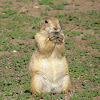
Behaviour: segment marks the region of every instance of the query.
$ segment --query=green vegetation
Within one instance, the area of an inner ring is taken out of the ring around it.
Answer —
[[[84,35],[82,38],[83,40],[94,39],[95,38],[94,35],[88,34]]]
[[[36,100],[42,99],[46,100],[53,99],[61,99],[63,96],[63,94],[57,94],[55,95],[47,93],[47,94],[42,93],[40,94],[37,92],[35,92],[35,94]]]
[[[64,5],[62,4],[58,4],[54,5],[51,5],[49,6],[55,10],[63,10],[64,9]]]
[[[76,21],[79,19],[78,16],[79,15],[75,15],[72,13],[59,13],[61,14],[57,14],[54,16],[60,18],[62,23],[66,23],[69,24],[69,22]]]
[[[78,35],[83,34],[83,32],[77,32],[74,30],[71,31],[67,29],[64,31],[64,35],[65,34],[69,37],[77,36]]]
[[[9,0],[8,0],[3,3],[4,4],[12,4],[13,2]]]
[[[16,2],[29,2],[26,0],[16,0]]]
[[[93,39],[93,41],[89,43],[87,43],[87,45],[92,47],[94,49],[98,49],[100,52],[100,39]]]
[[[6,9],[8,10],[3,10],[2,13],[4,13],[8,15],[13,15],[17,14],[17,11],[12,10],[10,9]]]
[[[93,100],[92,96],[93,97],[94,95],[94,97],[99,95],[99,93],[100,91],[95,89],[96,90],[87,89],[86,91],[82,91],[80,94],[80,91],[76,91],[76,94],[78,94],[78,97],[71,98],[71,100],[76,100],[74,99],[80,100],[78,99],[83,98],[86,97],[91,99],[89,100]],[[84,100],[86,100],[85,98]]]
[[[0,100],[24,100],[33,99],[37,100],[42,99],[46,100],[53,99],[51,100],[60,99],[65,99],[66,95],[67,94],[60,94],[62,93],[54,94],[48,94],[50,93],[44,94],[45,93],[40,94],[36,93],[32,95],[30,91],[30,79],[28,71],[28,64],[35,47],[34,37],[37,32],[39,28],[39,23],[44,17],[53,16],[58,18],[61,22],[63,30],[65,37],[65,50],[64,54],[67,60],[69,67],[69,72],[70,74],[72,87],[71,88],[71,92],[68,92],[68,97],[70,97],[70,100],[95,100],[93,99],[99,100],[98,97],[100,95],[100,91],[98,88],[100,84],[100,76],[99,72],[100,68],[100,11],[94,10],[93,11],[94,7],[95,6],[93,2],[98,2],[95,0],[87,1],[92,3],[91,7],[92,9],[84,12],[80,11],[80,7],[84,7],[80,4],[82,3],[76,4],[75,3],[75,8],[71,9],[72,5],[73,7],[73,2],[69,3],[67,1],[63,0],[62,1],[58,0],[38,0],[38,6],[38,10],[40,10],[40,15],[42,16],[34,17],[33,16],[33,9],[36,9],[32,6],[36,3],[37,4],[36,0],[6,0],[4,1],[2,0],[0,8],[1,12],[0,17]],[[22,13],[18,10],[20,9],[24,9],[25,6],[25,9],[29,9],[29,12]],[[57,9],[58,13],[55,13]]]
[[[50,11],[50,8],[46,7],[48,8],[45,8],[46,11]]]
[[[70,9],[65,9],[65,11],[70,11]]]
[[[75,40],[73,39],[65,39],[65,46],[66,50],[73,50],[75,47]]]
[[[47,5],[55,3],[53,1],[53,0],[40,0],[39,3],[41,5]]]

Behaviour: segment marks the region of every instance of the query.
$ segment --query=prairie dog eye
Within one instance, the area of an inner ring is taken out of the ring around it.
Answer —
[[[45,23],[48,23],[47,19],[46,21],[45,19]]]

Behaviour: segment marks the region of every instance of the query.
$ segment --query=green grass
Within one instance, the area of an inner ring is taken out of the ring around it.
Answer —
[[[50,93],[44,94],[45,93],[38,94],[38,92],[35,92],[35,94],[36,100],[42,99],[46,100],[51,99],[59,99],[63,97],[63,94],[55,94],[57,95],[49,94]]]
[[[99,91],[95,89],[95,90],[88,89],[85,91],[79,92],[81,91],[76,91],[76,94],[78,94],[78,97],[73,96],[75,97],[70,99],[72,100],[76,100],[74,99],[79,100],[80,98],[84,98],[84,100],[88,100],[85,98],[89,98],[89,100],[93,100],[93,97],[98,96],[100,91]]]
[[[46,5],[53,4],[55,2],[52,0],[41,0],[39,1],[38,1],[40,5]]]
[[[50,8],[46,7],[48,8],[45,8],[45,11],[50,11]]]
[[[0,6],[1,10],[0,19],[0,69],[0,100],[24,100],[33,99],[37,100],[42,99],[46,100],[53,99],[51,100],[60,99],[64,99],[65,95],[60,93],[54,95],[49,93],[45,94],[44,93],[40,94],[36,93],[32,95],[30,91],[30,79],[28,71],[28,67],[29,61],[33,52],[35,48],[34,40],[33,39],[39,28],[39,26],[38,25],[42,18],[52,16],[57,17],[61,22],[64,33],[66,37],[65,38],[65,50],[64,54],[67,60],[69,67],[69,72],[70,74],[72,87],[74,88],[72,95],[68,95],[70,98],[70,100],[94,100],[94,98],[98,100],[98,96],[100,95],[100,92],[98,88],[100,83],[100,76],[99,72],[100,68],[100,54],[99,56],[100,48],[100,11],[94,10],[90,10],[86,12],[84,12],[80,11],[81,4],[75,5],[75,7],[74,11],[77,10],[74,14],[70,7],[72,3],[68,4],[67,5],[68,2],[64,0],[59,2],[59,0],[38,0],[39,6],[41,10],[41,15],[38,19],[27,13],[19,13],[18,9],[15,6],[16,10],[12,9],[13,4],[17,3],[19,4],[18,8],[24,7],[20,4],[26,5],[27,2],[31,4],[35,4],[35,0],[18,0],[14,1],[10,0],[6,0],[0,3],[3,4]],[[54,11],[52,15],[48,15],[50,11]],[[57,14],[55,14],[55,10],[59,10]],[[92,0],[89,2],[96,2],[96,0]],[[44,8],[44,10],[41,9],[42,5]],[[92,34],[89,32],[92,31]],[[90,49],[86,48],[89,47]],[[72,27],[75,26],[75,28]],[[16,50],[16,52],[13,51]],[[69,94],[71,94],[70,91]]]
[[[49,6],[55,10],[63,10],[64,9],[64,5],[62,4],[58,4],[54,5],[51,5]]]
[[[25,3],[29,1],[25,0],[16,0],[16,2],[25,2]]]
[[[100,11],[92,10],[90,11],[88,11],[87,14],[88,14],[90,18],[100,18]]]
[[[99,47],[100,43],[100,39],[93,39],[93,41],[89,43],[86,44],[89,46],[90,46],[94,49],[98,49],[100,52],[100,45]]]
[[[76,26],[80,26],[86,29],[99,30],[100,28],[100,18],[99,20],[100,16],[100,12],[98,11],[93,10],[91,11],[90,11],[86,13],[81,13],[81,12],[78,14],[77,15],[73,13],[64,13],[56,14],[55,16],[59,18],[60,18],[62,23],[66,23],[69,24],[69,22],[73,22],[71,23],[78,25]],[[85,15],[89,17],[90,18],[85,18]]]
[[[3,9],[11,7],[9,6],[11,5],[9,5],[2,6]]]
[[[8,10],[3,10],[2,13],[4,13],[8,15],[13,15],[17,14],[17,11],[12,10],[10,9],[6,9]]]
[[[65,46],[66,50],[73,50],[75,47],[75,40],[71,39],[65,39]]]
[[[85,29],[98,30],[100,29],[100,19],[99,18],[100,18],[100,11],[95,11],[95,10],[92,10],[86,13],[80,13],[79,18],[77,17],[76,20],[73,21],[72,19],[73,23],[75,23],[77,26],[81,26],[86,29]],[[85,18],[85,16],[84,15],[87,15],[88,16],[88,18]],[[73,15],[71,14],[72,17]],[[87,14],[88,14],[88,15]],[[74,16],[75,16],[75,15]]]
[[[77,4],[76,4],[75,6],[81,6]]]
[[[82,37],[83,40],[88,40],[96,38],[94,37],[96,36],[89,34],[87,34]]]
[[[62,23],[66,23],[69,24],[69,22],[75,21],[75,22],[79,19],[78,15],[74,15],[73,13],[59,13],[61,14],[56,14],[55,17],[60,18]]]
[[[65,11],[70,11],[72,9],[65,9]]]
[[[100,34],[100,31],[95,30],[94,33],[95,34]]]
[[[83,34],[83,32],[77,32],[74,30],[70,31],[72,30],[65,29],[64,31],[64,35],[65,34],[69,37],[77,36],[78,35]]]
[[[84,28],[88,29],[92,29],[96,30],[100,29],[100,20],[88,19],[84,20],[84,23],[81,24]]]
[[[2,45],[6,44],[10,42],[10,39],[6,39],[2,36],[0,36],[0,45]]]
[[[12,4],[13,2],[9,0],[8,0],[3,3],[4,4]]]

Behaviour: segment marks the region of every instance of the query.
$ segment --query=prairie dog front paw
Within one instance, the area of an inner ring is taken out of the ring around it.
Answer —
[[[56,38],[56,42],[58,43],[62,43],[64,38],[64,36],[62,35],[58,35]]]
[[[56,38],[56,36],[52,34],[48,34],[50,35],[48,37],[50,41],[54,41]]]

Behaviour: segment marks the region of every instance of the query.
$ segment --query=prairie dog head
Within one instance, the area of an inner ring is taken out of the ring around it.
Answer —
[[[46,18],[41,21],[40,26],[40,30],[43,30],[47,32],[48,33],[59,33],[61,30],[60,24],[58,19],[53,17],[49,17],[51,18]]]

